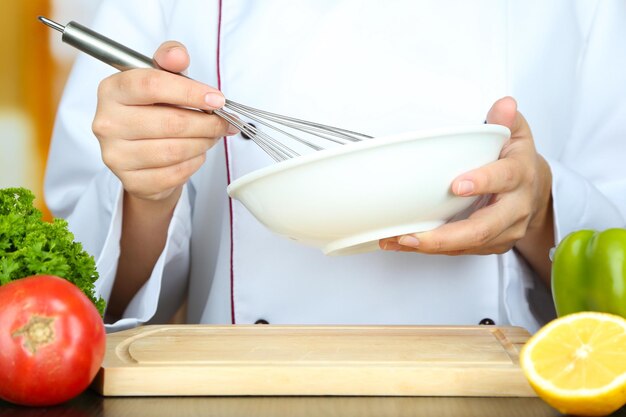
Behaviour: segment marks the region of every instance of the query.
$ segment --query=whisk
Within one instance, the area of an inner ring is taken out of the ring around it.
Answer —
[[[318,151],[326,148],[326,141],[340,145],[372,138],[371,136],[349,130],[286,116],[258,109],[226,99],[223,109],[216,109],[211,112],[221,117],[237,128],[277,162],[289,159],[300,155],[301,153],[284,142],[285,137],[294,141],[303,147]],[[39,21],[62,33],[62,41],[121,71],[138,68],[155,68],[160,69],[152,59],[137,52],[90,29],[73,21],[64,26],[40,15]],[[258,125],[264,126],[273,131],[272,135],[267,134]],[[246,122],[237,116],[250,120]]]

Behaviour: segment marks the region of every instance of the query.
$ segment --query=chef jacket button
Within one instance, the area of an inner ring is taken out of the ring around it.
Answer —
[[[495,323],[492,319],[488,318],[483,318],[479,323],[479,325],[495,325]]]
[[[242,131],[241,132],[242,139],[243,138],[248,140],[252,138],[246,133],[247,132]],[[257,127],[252,123],[246,123],[252,127],[255,128]]]
[[[259,319],[257,320],[256,320],[255,324],[259,324],[266,325],[270,323],[267,320],[263,319]]]

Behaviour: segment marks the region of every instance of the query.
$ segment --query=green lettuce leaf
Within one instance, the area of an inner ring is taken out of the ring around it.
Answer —
[[[94,283],[98,277],[94,258],[84,250],[80,243],[74,241],[74,235],[69,231],[66,220],[56,218],[51,222],[43,221],[41,212],[33,206],[34,196],[32,192],[23,188],[0,189],[0,285],[32,275],[53,275],[61,277],[73,283],[91,300],[102,316],[106,304],[102,298],[96,298],[94,294]]]

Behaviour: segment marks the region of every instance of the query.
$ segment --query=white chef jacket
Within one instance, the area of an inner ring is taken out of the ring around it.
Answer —
[[[622,1],[516,1],[476,0],[382,1],[194,0],[106,0],[91,27],[149,56],[166,39],[184,42],[191,56],[190,77],[222,89],[226,97],[255,107],[377,135],[428,128],[482,123],[493,101],[505,95],[513,95],[531,126],[538,151],[549,161],[553,176],[552,187],[556,242],[574,229],[623,227],[626,214],[626,64],[626,4]],[[237,201],[230,201],[225,190],[229,181],[273,162],[255,144],[239,135],[221,141],[208,152],[206,162],[185,186],[168,230],[167,242],[148,281],[134,297],[119,322],[107,324],[109,331],[167,320],[187,296],[189,323],[255,323],[259,318],[273,323],[328,324],[476,324],[484,318],[534,331],[552,315],[549,292],[514,249],[502,255],[452,257],[382,251],[343,257],[325,257],[320,251],[272,234]],[[59,109],[46,176],[46,200],[54,214],[66,218],[77,239],[96,258],[99,275],[95,290],[106,299],[110,296],[120,250],[123,192],[119,180],[103,165],[97,140],[91,131],[98,83],[116,70],[83,54],[73,68]]]

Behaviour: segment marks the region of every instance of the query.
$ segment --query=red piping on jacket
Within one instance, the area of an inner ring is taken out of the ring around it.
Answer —
[[[231,323],[235,325],[234,288],[234,275],[233,252],[233,203],[231,198],[229,196],[229,208],[230,230],[230,291],[231,313]],[[216,67],[217,73],[217,86],[220,91],[222,87],[221,82],[220,60],[221,42],[222,12],[222,0],[219,0],[218,5],[218,22],[217,45]],[[231,180],[231,175],[229,161],[229,151],[227,138],[224,136],[223,141],[225,153],[225,158],[227,174],[227,183],[230,184]]]

